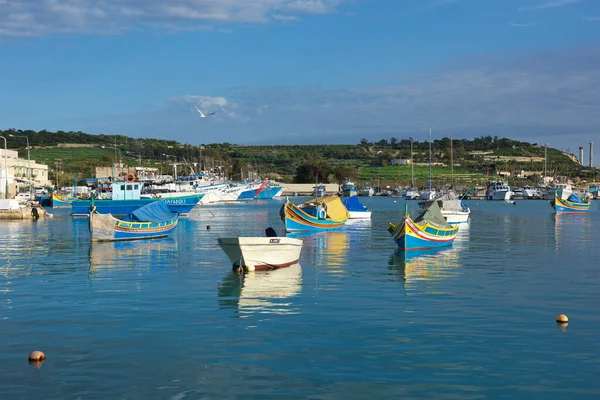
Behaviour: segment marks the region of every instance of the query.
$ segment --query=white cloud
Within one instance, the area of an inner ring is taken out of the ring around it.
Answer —
[[[585,20],[590,21],[600,21],[600,16],[583,16],[582,18]]]
[[[547,9],[561,7],[584,1],[585,0],[554,0],[550,1],[546,1],[536,4],[529,6],[525,6],[519,7],[518,11],[534,11]]]
[[[537,25],[537,23],[535,22],[522,23],[510,22],[509,25],[515,27],[532,27]]]
[[[128,30],[142,28],[169,32],[201,30],[208,25],[222,23],[266,23],[273,20],[292,20],[299,19],[299,15],[333,13],[344,0],[180,0],[176,2],[159,0],[13,0],[9,2],[0,2],[0,36],[41,36],[53,34],[73,34],[77,33],[96,34],[119,34]]]

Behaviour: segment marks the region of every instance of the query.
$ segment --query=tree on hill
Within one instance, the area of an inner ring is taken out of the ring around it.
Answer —
[[[296,175],[294,179],[294,183],[316,183],[318,178],[319,183],[329,183],[329,175],[331,171],[330,167],[325,159],[308,159],[296,169]]]

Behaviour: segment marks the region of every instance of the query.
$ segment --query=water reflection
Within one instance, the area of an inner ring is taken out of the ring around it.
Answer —
[[[238,312],[243,316],[256,313],[265,314],[294,314],[298,313],[290,299],[300,294],[302,286],[302,270],[299,263],[292,266],[271,271],[264,271],[250,272],[240,275],[232,271],[227,274],[218,288],[219,304],[225,308],[237,308]]]
[[[391,271],[401,275],[404,282],[410,282],[422,280],[434,280],[441,279],[456,275],[456,270],[459,266],[459,249],[450,246],[450,248],[441,250],[437,249],[421,250],[412,250],[408,251],[400,250],[393,252],[388,262]]]
[[[287,236],[303,240],[302,258],[307,259],[311,265],[320,266],[325,267],[330,274],[338,275],[342,275],[346,273],[345,266],[347,265],[349,257],[350,235],[343,231],[312,233],[303,232],[288,233]]]
[[[151,266],[158,264],[163,265],[172,263],[172,258],[178,254],[178,244],[176,240],[171,238],[157,240],[141,241],[103,242],[96,242],[90,243],[89,250],[89,272],[91,277],[96,273],[102,270],[123,269],[129,268],[142,269],[150,269]],[[169,258],[169,262],[165,261]]]
[[[591,231],[593,226],[592,221],[588,213],[584,214],[553,214],[554,221],[555,247],[556,250],[571,246],[577,247],[584,245],[590,244],[593,242],[585,239],[594,237]]]

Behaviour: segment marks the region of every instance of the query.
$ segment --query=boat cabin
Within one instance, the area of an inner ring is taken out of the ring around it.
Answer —
[[[141,191],[144,183],[138,182],[116,182],[112,184],[112,200],[139,200],[141,196]]]

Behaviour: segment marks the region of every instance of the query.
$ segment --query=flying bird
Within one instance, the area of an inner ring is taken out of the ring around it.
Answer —
[[[208,116],[215,114],[215,112],[205,114],[197,107],[195,107],[198,113],[200,114],[201,118],[206,118]]]

